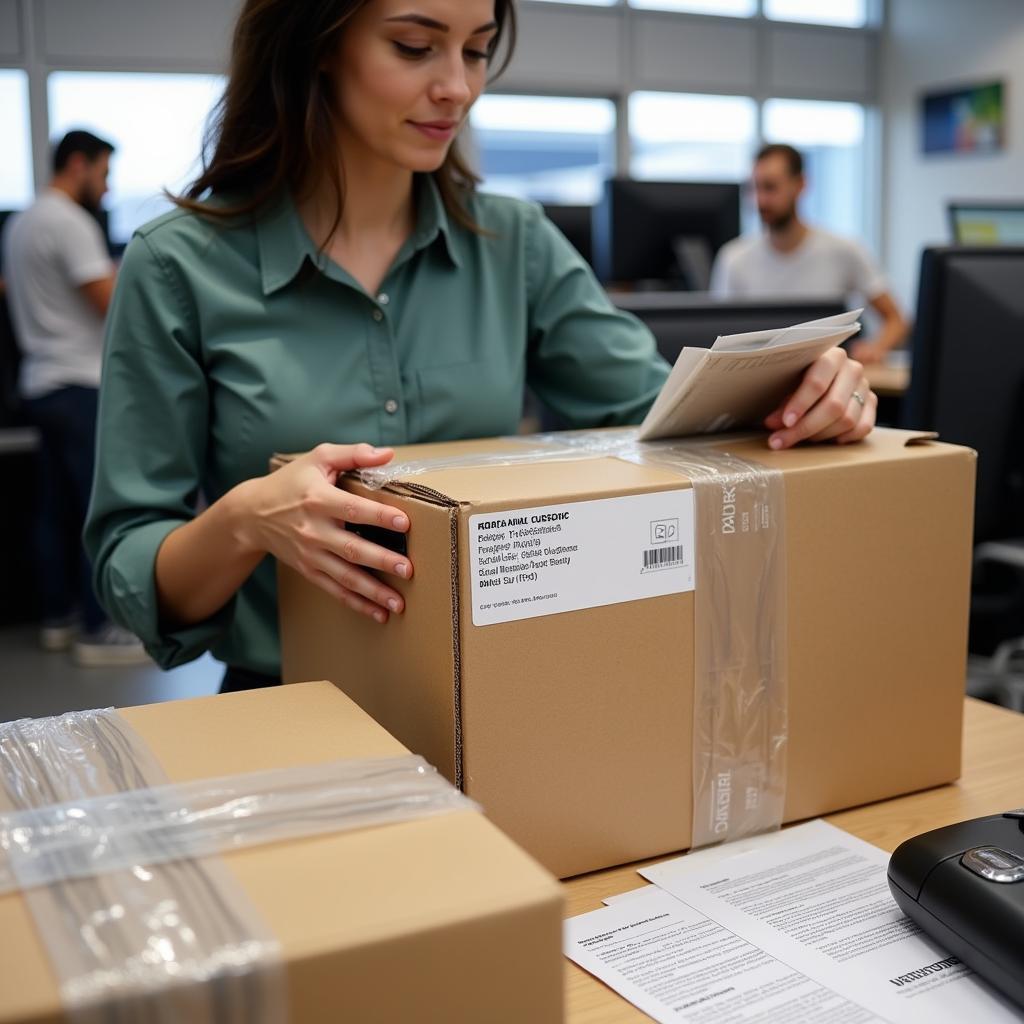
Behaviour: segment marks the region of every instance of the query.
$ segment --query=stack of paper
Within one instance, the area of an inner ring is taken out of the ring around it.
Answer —
[[[640,871],[655,884],[606,901],[608,907],[566,921],[564,953],[657,1021],[675,1024],[876,1024],[944,1024],[1022,1022],[1024,1016],[958,960],[926,937],[892,900],[885,877],[889,854],[824,822],[818,821],[779,832],[703,850]]]
[[[863,309],[859,309],[774,331],[753,332],[719,337],[711,348],[683,348],[670,375],[639,430],[640,441],[716,432],[760,424],[797,386],[805,369],[824,353],[860,331],[858,318]]]

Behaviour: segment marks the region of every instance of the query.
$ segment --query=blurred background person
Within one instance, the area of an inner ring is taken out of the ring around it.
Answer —
[[[711,291],[720,298],[770,297],[774,298],[855,297],[855,302],[871,306],[881,321],[873,338],[853,342],[850,355],[864,363],[877,363],[906,339],[909,326],[891,294],[884,276],[862,245],[804,222],[799,215],[799,201],[806,185],[803,156],[794,147],[783,144],[764,145],[755,158],[752,180],[759,215],[765,230],[761,235],[738,237],[721,248],[712,271]]]
[[[146,658],[138,639],[108,621],[96,598],[91,584],[91,573],[80,538],[92,485],[96,418],[105,318],[117,275],[96,216],[105,193],[113,145],[86,131],[71,131],[55,146],[51,181],[27,210],[11,219],[4,233],[4,265],[8,301],[21,357],[19,387],[28,420],[40,433],[34,544],[42,609],[41,644],[46,650],[72,649],[76,661],[88,665],[126,664]]]

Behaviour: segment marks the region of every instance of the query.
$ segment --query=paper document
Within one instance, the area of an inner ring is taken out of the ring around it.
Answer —
[[[962,1024],[966,1022],[1024,1022],[1024,1014],[928,937],[898,908],[889,891],[886,875],[889,854],[820,820],[790,829],[700,852],[642,870],[644,876],[741,938],[893,1024]]]
[[[859,318],[862,308],[783,329],[719,337],[710,349],[684,347],[639,432],[640,441],[730,430],[758,424],[797,387],[803,371],[822,354],[860,331]]]
[[[889,854],[819,820],[787,830],[699,851],[640,871],[656,885],[608,899],[606,907],[565,922],[564,953],[657,1021],[702,1024],[857,1024],[864,1022],[895,1024],[1021,1024],[1024,1014],[922,933],[892,900],[885,877]]]
[[[657,886],[649,886],[601,910],[570,919],[565,926],[565,954],[610,986],[658,1022],[696,1022],[702,1024],[725,1021],[731,1024],[875,1024],[882,1019],[741,938]]]

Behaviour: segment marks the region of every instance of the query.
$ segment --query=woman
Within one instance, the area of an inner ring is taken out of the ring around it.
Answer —
[[[273,554],[354,610],[383,624],[404,605],[386,576],[412,577],[411,561],[346,532],[344,523],[370,523],[405,532],[407,518],[383,503],[355,498],[332,486],[340,472],[388,462],[393,444],[514,432],[525,382],[570,422],[579,426],[639,422],[668,373],[647,329],[612,307],[582,261],[534,205],[478,194],[453,145],[498,51],[515,32],[512,0],[246,0],[235,32],[231,68],[210,162],[176,210],[139,230],[126,253],[109,321],[98,437],[98,465],[86,537],[102,602],[168,668],[210,649],[230,666],[223,689],[272,683],[279,671]],[[874,425],[874,402],[859,367],[837,349],[814,364],[791,399],[768,421],[774,447],[787,447],[803,439],[857,441]],[[265,475],[268,457],[278,451],[311,451],[277,473]],[[210,505],[196,513],[200,490]]]

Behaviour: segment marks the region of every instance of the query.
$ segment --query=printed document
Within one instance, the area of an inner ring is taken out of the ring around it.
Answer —
[[[860,331],[858,319],[862,308],[778,330],[755,332],[719,337],[710,348],[683,348],[670,375],[641,426],[639,441],[726,431],[759,424],[795,389],[804,370],[821,355]]]
[[[888,854],[820,820],[787,830],[699,851],[641,871],[655,885],[609,900],[606,907],[565,922],[564,953],[659,1022],[705,1024],[875,1024],[1024,1023],[1023,1014],[918,929],[893,902],[886,879]]]

